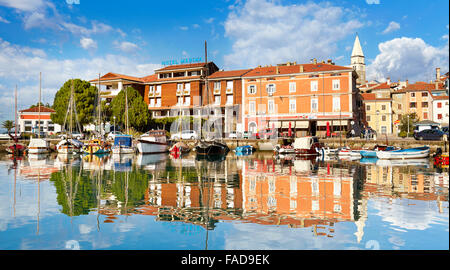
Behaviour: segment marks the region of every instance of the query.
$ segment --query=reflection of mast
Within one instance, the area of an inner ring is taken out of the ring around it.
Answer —
[[[15,156],[14,159],[14,197],[13,210],[13,214],[15,218],[15,213],[16,197],[16,186],[17,170],[17,162]]]
[[[364,234],[365,221],[367,220],[367,216],[368,200],[365,198],[361,198],[361,202],[360,206],[358,206],[360,214],[361,213],[360,217],[355,223],[357,230],[354,234],[357,238],[357,241],[359,244],[362,239]]]
[[[39,234],[39,222],[40,206],[40,171],[38,168],[38,203],[37,220],[37,234]]]

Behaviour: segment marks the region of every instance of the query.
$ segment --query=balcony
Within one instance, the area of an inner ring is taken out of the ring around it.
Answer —
[[[183,94],[189,96],[190,94],[190,88],[185,88],[183,92]]]
[[[156,91],[154,95],[156,96],[154,97],[161,97],[161,91]]]
[[[155,97],[155,93],[152,91],[150,91],[148,95],[150,97]]]
[[[221,93],[220,94],[220,89],[214,89],[213,92],[214,95],[220,95]]]
[[[233,94],[233,88],[227,88],[226,90],[226,94]]]
[[[182,96],[183,94],[183,89],[177,89],[176,94],[176,96]]]

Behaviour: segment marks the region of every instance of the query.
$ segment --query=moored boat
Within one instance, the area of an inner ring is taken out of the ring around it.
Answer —
[[[46,139],[36,138],[31,138],[27,150],[29,154],[42,154],[49,153],[50,151],[50,143]]]
[[[197,155],[225,155],[230,151],[229,147],[225,144],[220,142],[214,141],[207,142],[205,141],[200,141],[195,148]]]
[[[131,154],[135,152],[135,150],[133,146],[132,137],[131,135],[116,135],[114,139],[114,145],[112,146],[112,150],[113,154]]]
[[[277,155],[284,155],[291,154],[295,154],[295,150],[292,145],[276,145],[274,149],[274,153]]]
[[[83,146],[83,149],[84,153],[89,154],[105,154],[110,153],[111,149],[111,145],[108,142],[100,140],[101,139],[93,139]]]
[[[428,146],[424,146],[422,147],[411,148],[389,151],[378,151],[377,154],[377,158],[382,159],[413,159],[424,158],[428,157],[430,152],[430,148]]]
[[[164,130],[151,130],[144,134],[140,136],[140,137],[136,146],[139,153],[146,154],[164,153],[167,152],[168,148],[167,140],[166,135],[166,131]]]
[[[83,143],[80,141],[73,139],[63,139],[56,145],[56,149],[58,153],[63,154],[72,154],[81,152],[83,148]]]
[[[317,137],[312,136],[308,136],[306,137],[296,138],[293,144],[293,146],[296,155],[307,156],[314,156],[319,154],[318,149],[322,148],[323,146],[319,141]]]
[[[339,150],[338,155],[340,158],[345,157],[353,159],[357,159],[361,158],[360,150],[353,150],[347,147],[345,147],[340,149]]]
[[[376,145],[372,150],[361,150],[359,151],[362,157],[373,157],[373,158],[377,157],[377,152],[380,151],[387,151],[400,150],[400,148],[392,146]]]

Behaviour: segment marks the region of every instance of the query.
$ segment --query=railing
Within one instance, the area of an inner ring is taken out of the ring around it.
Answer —
[[[227,88],[226,90],[226,94],[233,94],[233,88]]]
[[[214,95],[220,95],[220,89],[214,89],[213,92]]]
[[[186,95],[190,95],[190,88],[186,88],[185,90],[184,88],[183,94]]]
[[[176,96],[182,96],[183,94],[183,89],[177,89],[176,94]]]

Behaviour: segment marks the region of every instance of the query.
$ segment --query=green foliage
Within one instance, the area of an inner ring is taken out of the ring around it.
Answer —
[[[37,103],[30,106],[30,109],[36,107],[38,107],[40,103],[40,105],[42,107],[52,108],[51,107],[49,103],[47,103],[45,104],[41,102],[39,103],[40,102],[37,102]]]
[[[87,124],[93,122],[94,118],[94,110],[96,107],[96,103],[97,88],[93,86],[87,81],[82,80],[78,79],[74,79],[74,93],[76,105],[76,109],[78,116],[78,120],[81,125]],[[53,109],[57,112],[53,114],[52,113],[51,118],[53,122],[62,125],[64,124],[64,122],[68,108],[68,104],[70,96],[71,90],[71,80],[67,80],[64,84],[56,94],[54,100],[53,105]],[[74,127],[76,122],[75,113],[73,119]],[[71,119],[67,119],[67,124]]]
[[[115,123],[125,127],[126,123],[125,102],[125,90],[127,94],[128,106],[128,112],[129,126],[133,128],[138,131],[146,131],[148,127],[150,116],[147,105],[138,91],[131,87],[129,87],[126,89],[121,91],[112,101],[110,105],[111,107],[106,109],[111,111],[110,117],[116,117]]]
[[[2,122],[2,127],[6,129],[8,132],[9,133],[14,127],[14,121],[10,120],[6,120]]]
[[[178,118],[174,117],[162,117],[164,118],[153,119],[151,120],[152,128],[159,129],[168,130],[165,128],[170,128],[171,124]]]
[[[416,113],[415,112],[413,113],[407,114],[402,116],[400,120],[400,126],[399,124],[400,131],[399,136],[402,137],[406,137],[406,135],[408,132],[408,125],[409,127],[409,134],[410,138],[413,134],[414,126],[415,123],[419,121],[419,119]],[[409,119],[408,121],[408,117],[409,115]]]

